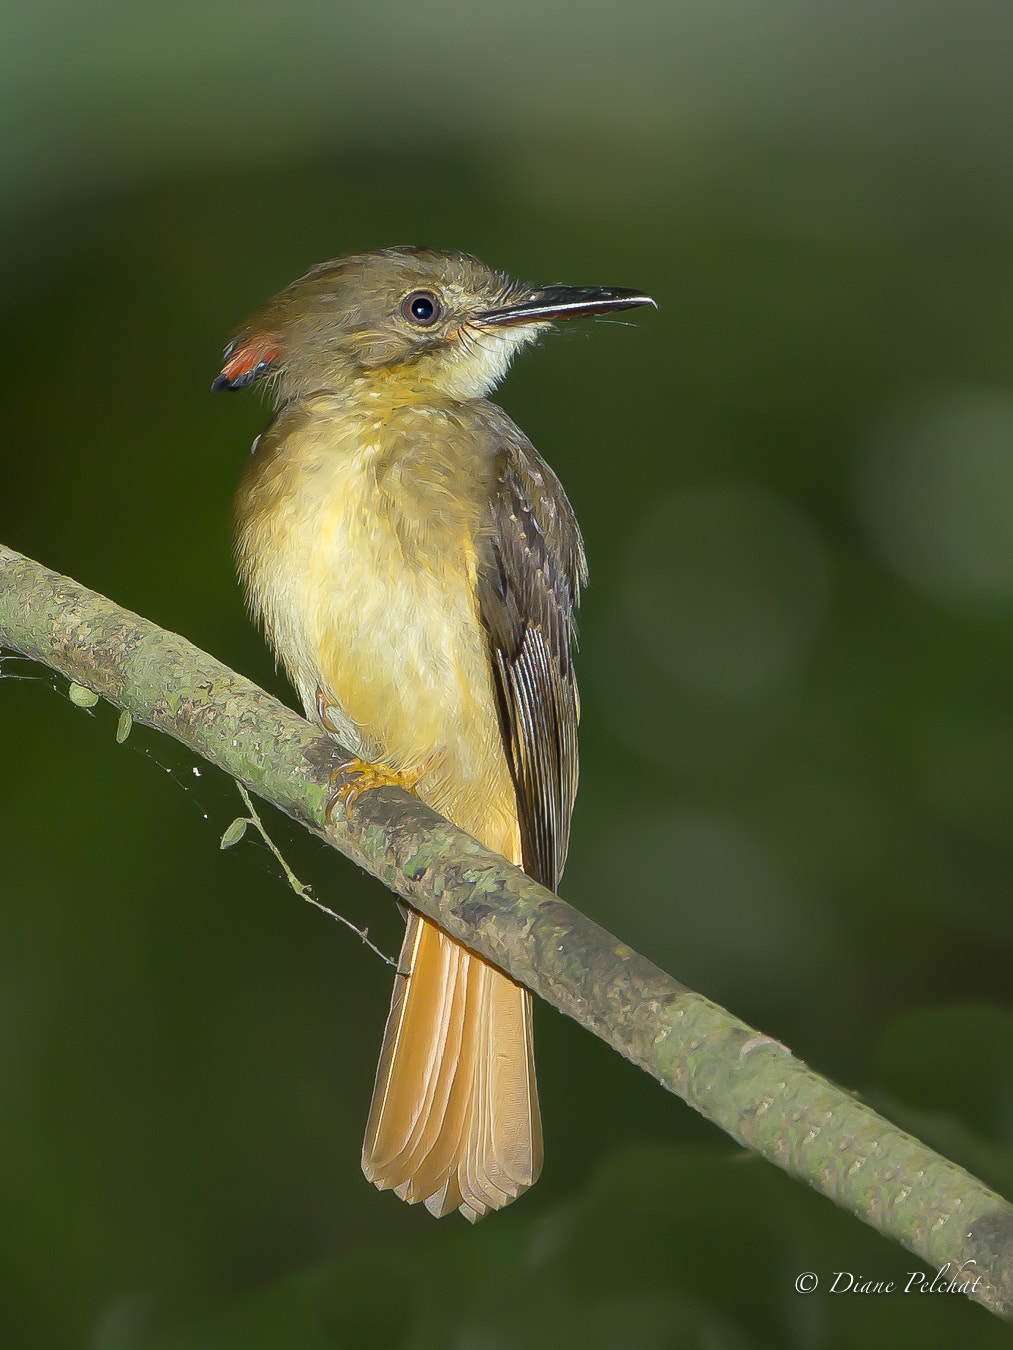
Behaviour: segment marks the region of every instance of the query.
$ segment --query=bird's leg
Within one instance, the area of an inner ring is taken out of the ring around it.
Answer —
[[[331,775],[331,791],[325,811],[326,819],[330,824],[333,811],[339,803],[344,807],[347,815],[359,795],[383,787],[398,787],[412,793],[425,770],[424,766],[402,771],[394,770],[356,758],[338,767]],[[348,782],[349,775],[355,776]]]
[[[424,774],[425,767],[402,769],[385,768],[380,764],[372,764],[356,756],[345,764],[340,764],[331,775],[331,792],[327,799],[326,817],[329,826],[336,806],[342,805],[347,814],[358,797],[379,787],[401,787],[408,792],[415,792],[415,785]],[[334,736],[340,736],[341,729],[332,722],[329,713],[334,705],[320,687],[316,689],[316,714],[322,728]]]
[[[334,770],[330,782],[331,790],[324,813],[329,824],[334,810],[339,803],[348,811],[362,793],[386,786],[398,787],[412,793],[425,770],[425,766],[399,771],[391,769],[354,757]],[[333,724],[328,711],[335,706],[318,686],[316,693],[316,707],[318,719],[325,731],[340,736],[342,729]]]

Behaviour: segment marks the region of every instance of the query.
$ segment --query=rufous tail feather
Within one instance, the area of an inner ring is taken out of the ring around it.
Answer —
[[[472,1222],[510,1202],[533,1184],[541,1170],[542,1144],[533,1052],[531,994],[417,914],[409,916],[367,1124],[362,1161],[364,1173],[379,1189],[391,1188],[408,1203],[422,1202],[438,1217],[458,1209]]]

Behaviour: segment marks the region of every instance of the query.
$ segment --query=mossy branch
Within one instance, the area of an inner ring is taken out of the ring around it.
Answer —
[[[333,741],[271,696],[187,642],[0,544],[0,645],[44,663],[141,722],[178,739],[379,878],[391,890],[609,1044],[730,1135],[892,1238],[963,1286],[969,1296],[1002,1316],[1013,1314],[1013,1207],[968,1174],[813,1072],[786,1049],[681,984],[407,793],[387,788],[361,795],[348,816],[339,809],[329,824],[325,816],[331,772],[348,757]]]

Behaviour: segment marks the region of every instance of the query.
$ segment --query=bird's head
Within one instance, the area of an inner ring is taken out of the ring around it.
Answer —
[[[597,315],[656,302],[640,291],[611,288],[532,287],[492,270],[471,255],[405,246],[355,255],[318,265],[280,293],[238,331],[225,351],[225,364],[212,389],[238,389],[265,377],[272,381],[278,403],[318,392],[342,392],[364,377],[387,379],[413,393],[429,391],[460,400],[484,396],[502,379],[515,352],[557,320]]]

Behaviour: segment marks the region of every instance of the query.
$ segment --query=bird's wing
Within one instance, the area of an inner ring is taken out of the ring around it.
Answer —
[[[586,575],[584,551],[577,521],[558,478],[508,417],[493,405],[488,405],[501,448],[492,505],[491,533],[481,562],[478,585],[481,618],[489,636],[494,682],[504,743],[516,791],[525,871],[554,891],[563,872],[578,774],[577,733],[579,701],[572,660],[575,631],[574,613]]]

